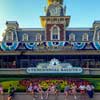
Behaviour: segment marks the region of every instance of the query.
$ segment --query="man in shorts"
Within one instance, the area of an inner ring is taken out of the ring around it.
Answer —
[[[9,93],[8,98],[8,100],[12,100],[13,96],[14,98],[15,90],[16,90],[11,84],[8,89],[8,95]]]

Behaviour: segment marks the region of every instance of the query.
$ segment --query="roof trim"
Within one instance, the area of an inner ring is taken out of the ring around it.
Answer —
[[[66,31],[94,31],[93,28],[67,28]]]
[[[66,31],[94,31],[93,28],[67,28]],[[45,28],[19,28],[19,30],[24,31],[45,31]]]
[[[26,31],[45,31],[45,29],[43,28],[19,28],[19,30]]]

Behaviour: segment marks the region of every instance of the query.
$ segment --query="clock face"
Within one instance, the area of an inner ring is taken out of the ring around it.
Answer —
[[[60,16],[61,12],[61,7],[59,6],[53,6],[49,8],[50,16]]]

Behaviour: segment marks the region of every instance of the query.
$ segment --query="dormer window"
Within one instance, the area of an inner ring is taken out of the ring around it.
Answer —
[[[42,39],[42,37],[40,33],[37,33],[36,36],[36,41],[41,41]]]
[[[82,37],[82,41],[88,41],[88,33],[84,33]]]
[[[6,41],[13,41],[13,33],[14,32],[10,31],[8,33],[7,31],[6,37]]]
[[[54,25],[51,29],[51,40],[60,40],[60,30],[58,26]]]
[[[28,41],[28,34],[24,34],[23,37],[23,41]]]
[[[69,41],[75,41],[75,34],[73,33],[72,32],[69,36]]]

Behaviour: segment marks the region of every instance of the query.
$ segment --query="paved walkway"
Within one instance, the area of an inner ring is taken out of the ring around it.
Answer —
[[[40,95],[37,94],[35,99],[34,97],[33,99],[33,96],[29,94],[23,93],[16,93],[15,96],[16,97],[12,99],[15,100],[41,100]],[[97,93],[95,94],[93,99],[89,99],[87,95],[82,96],[79,94],[77,95],[77,99],[76,100],[96,100],[100,100],[100,93]],[[65,96],[65,95],[61,93],[57,96],[50,94],[47,100],[61,100],[65,100]],[[8,94],[3,94],[5,95],[0,95],[0,100],[7,100],[7,98]],[[74,98],[71,94],[66,100],[75,100],[75,99]],[[42,100],[46,100],[45,98],[45,94],[44,96],[44,99]]]

